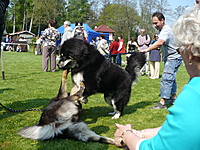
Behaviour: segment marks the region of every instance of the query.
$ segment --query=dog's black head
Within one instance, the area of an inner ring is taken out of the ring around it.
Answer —
[[[74,38],[73,38],[64,42],[62,46],[61,47],[60,54],[61,54],[59,63],[58,64],[58,65],[60,69],[65,69],[74,68],[78,66],[78,64],[84,63],[83,62],[83,60],[85,60],[89,52],[88,49],[88,43],[87,43],[82,40]]]

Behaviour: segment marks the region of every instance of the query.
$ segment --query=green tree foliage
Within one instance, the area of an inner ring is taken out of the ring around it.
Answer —
[[[171,9],[169,9],[169,5],[167,0],[141,0],[139,1],[141,21],[139,27],[141,28],[145,28],[147,32],[147,34],[149,34],[152,38],[153,36],[157,31],[153,26],[152,23],[152,14],[155,12],[160,12],[164,14],[166,16],[170,14],[171,13]],[[168,19],[167,16],[166,19]]]
[[[27,30],[39,35],[41,31],[48,27],[48,20],[53,19],[57,20],[58,24],[57,27],[61,26],[66,19],[74,23],[77,21],[81,21],[88,24],[92,28],[93,28],[102,24],[106,25],[116,31],[115,35],[123,35],[124,40],[128,41],[129,37],[134,36],[135,38],[139,34],[140,28],[146,28],[148,34],[153,35],[156,31],[153,26],[151,20],[151,16],[154,12],[158,11],[163,12],[168,22],[172,18],[176,18],[182,14],[185,7],[177,7],[175,11],[171,11],[167,0],[139,0],[141,1],[133,0],[104,0],[100,1],[92,0],[67,0],[69,1],[61,0],[10,0],[10,4],[7,12],[6,25],[6,29],[8,33],[16,32],[23,30]]]
[[[8,22],[7,26],[8,32],[12,32],[10,28],[15,27],[15,30],[12,31],[30,30],[31,20],[33,24],[32,32],[37,33],[38,26],[42,26],[41,28],[42,30],[46,28],[48,23],[48,20],[53,19],[57,20],[59,25],[63,24],[63,22],[66,18],[66,12],[64,8],[65,4],[65,0],[11,0],[10,4],[10,8],[8,13],[9,17],[7,21]]]
[[[104,9],[102,11],[101,15],[99,19],[98,25],[103,24],[104,24],[116,31],[116,36],[121,35],[122,34],[124,38],[126,42],[130,36],[134,36],[137,32],[137,28],[140,18],[137,11],[135,10],[136,6],[135,8],[136,5],[130,2],[129,3],[125,2],[127,3],[122,3],[110,4],[106,5]]]
[[[87,0],[70,0],[68,1],[67,14],[68,20],[70,20],[72,22],[80,21],[85,22],[86,22],[86,20],[90,18],[88,18],[90,11],[90,5]]]

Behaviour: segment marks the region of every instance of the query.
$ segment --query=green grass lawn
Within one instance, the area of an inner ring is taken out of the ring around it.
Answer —
[[[17,109],[37,108],[44,109],[52,98],[56,96],[59,88],[62,74],[62,70],[58,70],[55,72],[43,72],[41,67],[42,63],[42,57],[39,55],[35,55],[32,53],[5,52],[5,80],[0,79],[0,102],[10,108]],[[86,122],[90,129],[103,136],[113,138],[116,128],[114,123],[125,124],[131,123],[134,129],[140,129],[149,128],[161,126],[168,112],[167,110],[152,110],[148,108],[154,105],[159,99],[160,79],[152,80],[145,76],[141,76],[137,85],[132,85],[132,92],[130,100],[124,111],[124,115],[117,120],[113,120],[107,114],[113,111],[112,107],[108,106],[103,99],[103,94],[97,94],[89,97],[89,104],[83,104],[83,110],[81,118],[82,121]],[[92,142],[88,143],[67,139],[55,139],[42,142],[23,138],[16,134],[23,127],[32,125],[38,122],[42,112],[35,112],[37,111],[15,113],[6,111],[4,108],[0,107],[0,149],[7,150],[59,150],[115,150],[120,149],[115,146]],[[185,70],[185,68],[182,64],[177,75],[178,93],[180,93],[183,87],[188,81],[189,77]],[[69,74],[68,76],[67,86],[69,91],[71,87],[71,82]],[[161,63],[161,71],[162,73],[163,63]]]

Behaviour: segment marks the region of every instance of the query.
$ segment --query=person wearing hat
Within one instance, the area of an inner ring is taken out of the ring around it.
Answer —
[[[72,23],[70,21],[66,21],[64,22],[64,26],[65,30],[64,28],[64,33],[62,37],[61,44],[61,46],[64,42],[65,41],[71,38],[73,36],[71,34],[73,30],[70,25]]]

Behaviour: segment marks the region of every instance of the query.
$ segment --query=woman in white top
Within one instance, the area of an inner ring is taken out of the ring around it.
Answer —
[[[136,48],[137,46],[138,48],[138,46],[137,42],[134,41],[134,37],[131,37],[127,44],[127,52],[134,52]]]

